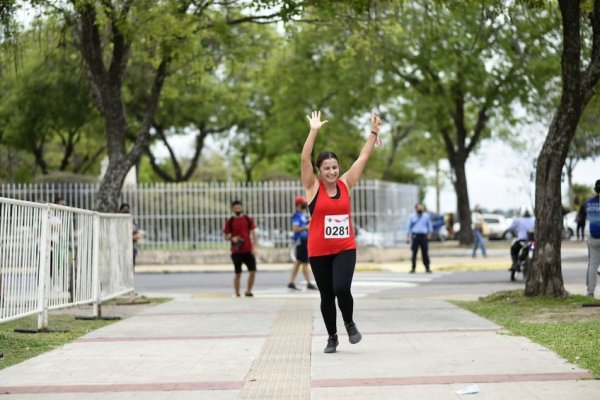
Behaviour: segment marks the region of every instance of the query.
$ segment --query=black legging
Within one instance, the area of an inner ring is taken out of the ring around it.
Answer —
[[[314,257],[309,258],[311,268],[319,290],[321,299],[321,311],[328,334],[332,335],[337,333],[336,318],[336,309],[335,298],[337,297],[340,310],[345,324],[353,323],[353,298],[351,292],[351,285],[356,262],[356,250],[348,250],[338,254]]]

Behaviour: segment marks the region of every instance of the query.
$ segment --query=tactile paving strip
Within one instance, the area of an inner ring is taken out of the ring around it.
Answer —
[[[311,387],[311,357],[313,314],[310,301],[300,300],[290,301],[283,307],[274,323],[260,355],[253,364],[246,378],[239,399],[291,399],[310,399]]]

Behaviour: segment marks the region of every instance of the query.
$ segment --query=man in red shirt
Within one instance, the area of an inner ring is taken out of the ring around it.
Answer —
[[[256,261],[255,256],[258,243],[255,223],[252,217],[244,214],[242,201],[234,200],[231,204],[231,209],[234,214],[231,218],[227,219],[223,231],[226,240],[231,242],[231,257],[235,268],[234,287],[236,296],[240,298],[240,284],[242,269],[242,264],[245,264],[249,273],[245,295],[248,297],[253,297],[252,289],[254,284],[256,269]]]

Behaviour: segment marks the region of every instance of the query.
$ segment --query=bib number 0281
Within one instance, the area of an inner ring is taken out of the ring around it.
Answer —
[[[344,237],[348,237],[349,235],[349,228],[348,226],[342,227],[333,226],[329,226],[325,228],[325,235],[327,236]]]
[[[331,215],[325,216],[324,231],[324,238],[329,239],[333,239],[346,238],[350,237],[350,231],[349,214],[343,215]]]

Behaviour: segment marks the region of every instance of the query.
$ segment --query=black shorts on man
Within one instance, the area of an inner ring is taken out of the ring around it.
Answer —
[[[231,256],[234,266],[236,275],[242,272],[242,264],[245,264],[249,272],[250,271],[256,271],[256,260],[254,256],[250,251],[246,253],[232,253]]]
[[[296,260],[302,263],[307,263],[309,262],[307,245],[307,238],[301,238],[296,245],[295,250],[295,252]]]

